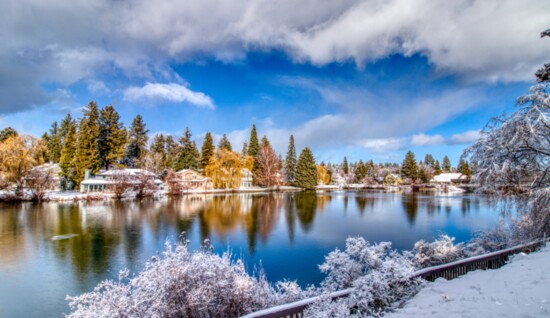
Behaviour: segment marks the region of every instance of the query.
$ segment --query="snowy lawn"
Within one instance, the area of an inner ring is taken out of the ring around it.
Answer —
[[[540,251],[528,255],[524,254],[519,254],[513,257],[511,263],[497,270],[475,271],[450,281],[441,278],[423,288],[417,295],[406,303],[404,307],[385,317],[527,317],[550,317],[550,244]]]

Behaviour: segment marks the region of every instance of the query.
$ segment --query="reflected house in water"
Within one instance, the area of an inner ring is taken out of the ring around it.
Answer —
[[[164,188],[163,182],[157,178],[155,174],[149,171],[142,169],[114,169],[106,171],[101,171],[93,176],[88,169],[85,173],[85,179],[80,184],[80,192],[112,192],[114,187],[121,183],[124,183],[128,185],[129,189],[138,188],[140,184],[147,183],[154,183],[156,189],[161,190]]]
[[[178,187],[185,190],[208,190],[213,188],[211,180],[207,177],[193,170],[187,169],[183,169],[175,173],[173,178],[167,181],[170,187]]]
[[[430,181],[430,183],[448,185],[466,184],[469,183],[469,179],[466,175],[459,173],[442,173],[438,175],[435,175]]]

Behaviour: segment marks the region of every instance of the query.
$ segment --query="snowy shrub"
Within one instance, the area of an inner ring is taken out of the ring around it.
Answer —
[[[359,317],[366,315],[379,315],[382,311],[391,308],[397,302],[417,292],[420,283],[418,279],[411,279],[414,269],[412,262],[406,257],[392,250],[390,241],[372,245],[362,238],[347,238],[345,252],[337,249],[329,254],[320,268],[322,272],[328,273],[321,286],[329,291],[351,287],[355,287],[355,289],[346,301],[349,308]],[[334,304],[318,304],[313,308],[318,308],[320,317],[331,310],[338,312],[343,303],[339,301]]]
[[[71,312],[67,317],[236,317],[253,311],[303,298],[300,287],[293,282],[280,282],[274,287],[269,284],[263,275],[256,277],[248,275],[241,260],[233,260],[230,254],[226,252],[221,256],[213,253],[208,247],[196,252],[189,251],[186,243],[177,243],[173,246],[167,242],[166,249],[160,258],[154,257],[151,262],[147,263],[144,270],[133,278],[128,278],[128,271],[122,271],[118,281],[107,280],[101,283],[91,292],[75,297],[69,297]]]
[[[304,317],[327,318],[339,318],[358,317],[350,313],[350,307],[348,304],[348,299],[344,298],[340,298],[333,301],[328,294],[324,294],[315,302],[306,308],[304,312]]]
[[[455,245],[454,242],[455,238],[452,238],[447,235],[441,235],[438,239],[433,242],[429,243],[423,240],[421,240],[415,243],[412,253],[412,260],[416,268],[421,268],[438,265],[455,261],[464,257],[465,255],[463,242]]]

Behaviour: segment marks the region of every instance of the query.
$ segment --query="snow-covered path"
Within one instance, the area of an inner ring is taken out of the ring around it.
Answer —
[[[412,299],[407,302],[404,307],[386,317],[494,317],[550,317],[550,243],[540,251],[529,255],[519,254],[514,257],[511,263],[497,270],[475,271],[453,280],[438,279],[433,283],[429,284]]]

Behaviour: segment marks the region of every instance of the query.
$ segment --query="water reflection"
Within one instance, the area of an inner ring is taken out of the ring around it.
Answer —
[[[309,272],[318,272],[317,267],[327,252],[343,244],[346,236],[361,235],[372,241],[392,240],[396,248],[409,248],[419,238],[429,239],[441,232],[449,232],[460,240],[467,239],[472,231],[493,224],[496,217],[483,214],[490,210],[482,198],[473,196],[447,197],[367,193],[343,193],[327,194],[305,193],[269,193],[265,194],[195,195],[172,198],[100,202],[59,203],[0,205],[0,274],[5,284],[0,284],[0,299],[11,296],[25,298],[27,291],[19,282],[27,279],[32,280],[33,287],[46,292],[52,285],[51,277],[61,278],[59,292],[49,291],[58,311],[46,316],[56,316],[66,308],[65,295],[89,291],[101,280],[114,277],[121,268],[139,269],[153,255],[163,249],[164,240],[176,240],[183,231],[196,249],[203,239],[210,238],[220,251],[227,247],[242,249],[242,254],[251,264],[263,260],[269,278],[278,279],[285,277],[308,277],[304,283],[316,282],[320,276],[311,276]],[[24,316],[29,313],[14,304],[0,302],[0,313],[10,316]],[[286,253],[292,253],[295,263],[292,267],[279,260]],[[37,301],[32,307],[43,310],[43,306]]]

